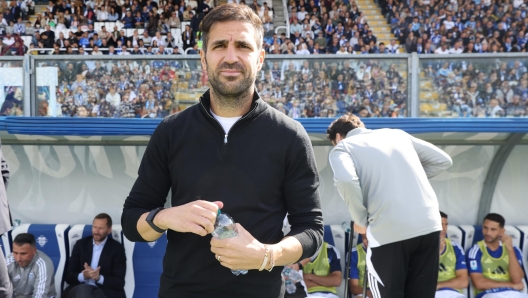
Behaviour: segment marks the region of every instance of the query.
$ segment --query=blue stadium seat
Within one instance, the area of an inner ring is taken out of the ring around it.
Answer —
[[[160,238],[152,242],[131,242],[125,237],[123,238],[125,250],[127,258],[127,270],[125,280],[125,288],[126,296],[130,298],[157,297],[159,286],[159,279],[163,269],[162,262],[166,250],[167,242],[166,234],[163,234]]]
[[[57,298],[60,298],[63,286],[63,282],[64,272],[68,256],[67,234],[69,229],[69,224],[59,224],[55,225],[51,224],[23,224],[12,230],[12,240],[20,233],[29,233],[35,235],[37,249],[43,252],[52,260],[55,270],[55,285],[57,294]]]
[[[458,243],[463,249],[464,247],[463,231],[461,229],[454,225],[448,225],[447,233],[447,237],[452,241]]]

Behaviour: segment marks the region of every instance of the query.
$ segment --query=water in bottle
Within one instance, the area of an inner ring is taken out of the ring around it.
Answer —
[[[234,237],[238,235],[236,230],[236,226],[235,222],[232,217],[226,214],[221,212],[219,208],[215,224],[214,225],[214,231],[212,232],[212,236],[217,239],[225,239]],[[241,274],[246,274],[249,272],[246,270],[231,270],[233,274],[237,276]]]

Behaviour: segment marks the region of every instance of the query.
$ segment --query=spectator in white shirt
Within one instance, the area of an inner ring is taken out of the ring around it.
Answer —
[[[347,52],[344,45],[342,45],[338,51],[337,50],[336,54],[349,54],[348,50]]]
[[[103,55],[103,52],[99,50],[99,47],[98,46],[94,46],[91,55]]]
[[[388,53],[391,54],[398,54],[399,52],[399,45],[397,44],[395,39],[392,39],[387,47]]]
[[[116,90],[114,86],[110,86],[110,91],[106,96],[105,100],[117,108],[119,108],[119,107],[121,100],[120,94],[116,92]]]
[[[444,23],[446,30],[451,30],[455,25],[456,24],[452,21],[452,17],[451,16],[447,16],[446,21],[445,19]]]
[[[151,42],[154,43],[155,40],[156,42],[158,46],[158,47],[162,45],[164,46],[166,45],[165,42],[164,38],[162,37],[160,32],[158,31],[154,37]]]
[[[435,54],[448,54],[451,52],[447,49],[447,45],[446,43],[442,43],[441,47],[440,47],[435,50]]]
[[[303,6],[301,6],[301,11],[297,12],[297,19],[301,21],[303,21],[308,13],[308,12],[305,11],[305,7]]]
[[[462,42],[461,40],[457,40],[454,45],[454,47],[449,50],[449,53],[452,54],[459,54],[463,53],[464,49],[463,50]]]
[[[3,40],[3,44],[8,45],[6,46],[11,46],[15,43],[15,39],[13,38],[9,32],[8,32],[4,38]]]
[[[120,51],[119,55],[131,55],[130,52],[127,51],[127,47],[123,45],[121,49],[121,53]]]
[[[296,51],[296,54],[301,55],[309,55],[310,53],[308,49],[307,50],[307,46],[304,42],[301,46],[301,49]]]
[[[146,47],[150,46],[152,43],[152,37],[149,36],[147,31],[145,30],[142,37],[143,42],[145,46]]]

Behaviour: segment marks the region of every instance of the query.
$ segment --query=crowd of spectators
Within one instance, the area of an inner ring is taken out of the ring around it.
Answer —
[[[202,71],[198,60],[124,60],[116,61],[73,61],[39,62],[39,67],[57,67],[59,85],[55,94],[57,109],[52,112],[51,95],[48,87],[40,87],[37,95],[39,99],[38,110],[40,116],[54,115],[68,117],[161,118],[179,111],[196,102],[199,97],[208,87],[206,74]],[[325,60],[268,60],[257,78],[256,87],[264,101],[293,118],[318,117],[334,117],[350,111],[363,117],[406,117],[407,88],[406,79],[401,76],[399,68],[406,66],[406,60],[402,60],[403,65],[377,61]]]
[[[436,100],[446,105],[445,116],[454,117],[525,117],[528,113],[528,74],[526,66],[527,59],[509,59],[505,61],[501,59],[479,59],[468,62],[461,60],[453,62],[442,60],[438,60],[433,63],[422,63],[423,75],[421,87],[426,90],[427,80],[432,83],[431,90],[440,97]],[[424,116],[432,116],[427,114]]]
[[[402,52],[424,54],[494,53],[502,52],[525,52],[528,47],[528,20],[526,4],[523,0],[376,0],[394,37],[389,44],[379,42],[369,26],[369,16],[360,10],[353,0],[336,1],[292,0],[289,7],[290,29],[290,36],[276,36],[267,42],[269,53],[295,54],[357,54],[380,53],[397,54],[402,47]]]
[[[0,35],[2,39],[0,55],[22,55],[30,49],[54,49],[54,51],[44,50],[33,50],[30,54],[79,54],[83,55],[120,54],[180,54],[192,47],[190,54],[197,54],[201,44],[200,24],[202,19],[214,6],[215,0],[166,0],[162,1],[140,0],[58,0],[50,1],[44,13],[37,11],[35,20],[29,21],[28,16],[34,13],[34,0],[24,0],[8,1],[2,0],[0,7]],[[273,11],[264,1],[262,6],[256,0],[250,6],[259,14],[268,32],[273,31]]]

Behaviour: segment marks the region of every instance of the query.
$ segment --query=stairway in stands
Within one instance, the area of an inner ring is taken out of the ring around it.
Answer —
[[[286,16],[284,15],[283,2],[282,0],[272,0],[272,5],[274,12],[273,23],[274,21],[274,28],[276,28],[279,26],[285,26],[286,24]],[[280,33],[284,32],[284,30],[278,32],[280,36]]]
[[[390,44],[390,40],[395,38],[391,32],[391,28],[384,16],[382,14],[380,7],[372,0],[359,0],[355,2],[362,13],[363,11],[369,25],[369,26],[373,33],[373,35],[377,37],[377,43],[383,42],[386,46]],[[403,52],[401,47],[399,52]]]
[[[40,13],[43,17],[47,9],[47,3],[43,4],[40,4],[40,1],[38,5],[35,5],[35,14],[29,16],[29,20],[33,25],[37,17],[37,13],[38,15]],[[44,3],[43,1],[42,3]],[[43,29],[45,29],[44,27]]]

